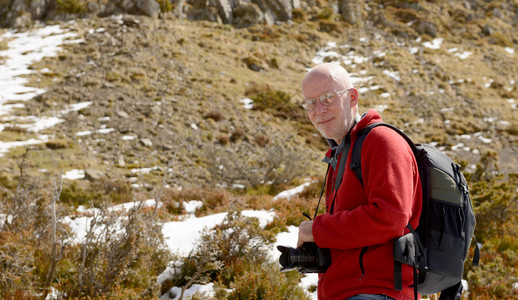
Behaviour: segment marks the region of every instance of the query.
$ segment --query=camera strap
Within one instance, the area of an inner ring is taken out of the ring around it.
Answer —
[[[341,154],[340,159],[340,163],[339,163],[334,184],[334,189],[333,198],[331,206],[329,213],[332,214],[334,209],[334,206],[339,187],[340,187],[345,169],[345,165],[347,160],[351,144],[350,133],[348,133],[342,142],[339,148],[341,148],[340,154],[336,153],[336,157]]]
[[[326,183],[330,168],[335,169],[338,160],[340,157],[340,162],[337,169],[335,181],[333,185],[333,199],[329,213],[332,214],[337,193],[338,189],[341,184],[346,163],[351,144],[350,132],[348,133],[341,142],[339,146],[333,148],[330,157],[325,157],[323,161],[329,164],[326,173],[319,198],[314,217],[313,219],[317,216],[319,205],[325,189]]]
[[[324,180],[313,220],[317,215],[319,206],[323,194],[330,168],[336,169],[339,156],[340,156],[340,163],[339,163],[334,184],[334,194],[330,212],[331,215],[334,208],[334,204],[339,186],[341,184],[346,162],[347,160],[351,144],[350,134],[352,130],[360,120],[361,118],[359,114],[356,114],[354,122],[351,128],[345,137],[341,141],[340,145],[336,145],[335,141],[331,141],[335,146],[332,147],[332,151],[330,157],[325,156],[322,161],[328,164],[328,166]],[[303,214],[307,217],[311,220],[311,218],[307,214]]]
[[[323,196],[324,190],[326,184],[327,178],[331,165],[329,164],[326,171],[325,178],[324,176],[324,181],[322,186],[321,191],[314,216],[313,219],[315,219],[318,213],[319,204],[320,204],[322,196]],[[304,213],[305,216],[312,220],[308,215]]]

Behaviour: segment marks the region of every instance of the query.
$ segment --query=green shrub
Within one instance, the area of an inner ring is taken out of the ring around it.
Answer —
[[[465,174],[468,180],[477,222],[475,230],[476,240],[482,244],[480,266],[471,266],[471,260],[467,260],[465,274],[469,284],[469,299],[512,299],[516,294],[516,290],[513,286],[517,278],[508,275],[516,273],[518,266],[518,222],[517,218],[518,206],[518,197],[516,191],[518,184],[518,174],[509,174],[505,176],[498,171],[497,153],[489,152],[483,155],[474,172]]]
[[[80,0],[56,0],[56,9],[61,12],[73,14],[77,14],[82,13],[86,11],[86,4],[84,1]]]
[[[273,242],[274,231],[260,228],[257,219],[244,217],[238,212],[230,212],[221,225],[203,235],[199,242],[190,255],[182,260],[181,269],[169,284],[165,291],[174,286],[181,286],[184,290],[194,283],[202,283],[208,280],[215,282],[215,293],[217,299],[306,299],[307,297],[304,292],[298,285],[301,275],[296,272],[281,273],[279,265],[269,261],[264,245]]]
[[[274,236],[268,231],[261,229],[257,218],[247,218],[242,216],[240,212],[233,211],[228,213],[222,224],[204,234],[189,255],[183,259],[179,277],[176,275],[170,286],[179,286],[187,289],[191,284],[205,281],[209,278],[216,279],[222,284],[229,286],[233,281],[241,276],[244,271],[243,267],[246,263],[261,264],[268,258],[263,245],[273,241]]]
[[[296,150],[291,148],[282,141],[275,140],[270,142],[264,147],[252,147],[247,143],[238,143],[232,144],[232,152],[213,147],[206,149],[204,152],[206,156],[205,159],[212,180],[230,187],[235,186],[236,184],[244,186],[243,192],[247,192],[247,189],[253,189],[264,186],[263,191],[271,195],[280,192],[284,185],[291,183],[291,181],[305,173],[304,172],[306,167]]]
[[[293,102],[291,96],[285,92],[271,89],[268,85],[253,85],[245,91],[245,95],[254,101],[254,110],[258,110],[267,112],[277,117],[285,119],[289,119],[301,122],[308,122],[308,121],[302,108],[298,104]]]
[[[234,300],[245,299],[259,300],[262,299],[309,299],[303,290],[298,284],[302,276],[296,272],[280,272],[279,267],[276,263],[254,264],[246,263],[244,268],[245,272],[240,276],[230,285],[232,292],[226,295],[226,299]]]
[[[72,264],[75,271],[71,279],[70,274],[66,274],[66,280],[61,280],[62,273],[56,274],[56,281],[61,283],[58,290],[73,298],[97,298],[101,296],[111,298],[130,298],[134,297],[152,299],[159,296],[155,277],[164,269],[171,256],[164,247],[160,228],[138,205],[127,212],[109,212],[106,206],[101,207],[99,214],[93,217],[84,240],[80,247],[74,248]]]
[[[65,183],[62,189],[60,200],[64,203],[68,204],[74,207],[81,205],[88,206],[93,204],[96,208],[107,202],[119,204],[120,203],[126,202],[131,199],[132,190],[128,182],[126,182],[104,178],[91,184],[83,184],[80,182],[74,181],[70,183]]]
[[[156,1],[160,6],[161,12],[169,12],[173,10],[173,6],[170,0],[156,0]]]
[[[333,16],[334,15],[333,8],[329,6],[325,6],[316,17],[317,19],[322,20],[330,20]]]
[[[516,190],[518,183],[518,176],[515,174],[509,174],[507,180],[502,175],[498,173],[498,165],[496,159],[496,153],[489,152],[484,154],[477,166],[475,172],[471,174],[467,174],[467,178],[470,182],[470,190],[476,214],[477,223],[476,236],[478,241],[483,242],[488,239],[505,236],[509,229],[508,224],[516,224],[516,216],[518,209]]]

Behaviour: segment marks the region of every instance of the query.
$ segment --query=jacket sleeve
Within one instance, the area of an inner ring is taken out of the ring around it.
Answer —
[[[315,218],[313,225],[313,233],[316,243],[321,247],[327,248],[350,249],[386,243],[399,236],[403,235],[415,206],[416,193],[420,191],[420,182],[416,163],[411,150],[406,141],[390,128],[379,127],[372,130],[364,141],[361,155],[362,171],[366,201],[349,210],[340,210],[333,214],[323,214]],[[343,199],[349,197],[348,186],[343,189],[339,189],[336,201],[357,201],[357,199]],[[348,177],[355,176],[350,169],[346,168],[345,172],[349,172]],[[358,182],[358,188],[362,188]]]

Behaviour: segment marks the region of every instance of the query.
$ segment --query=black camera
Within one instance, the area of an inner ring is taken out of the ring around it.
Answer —
[[[282,267],[281,271],[287,271],[295,269],[301,273],[325,273],[331,262],[330,250],[327,248],[320,248],[313,242],[305,242],[301,247],[295,248],[281,246],[277,246],[277,248],[281,253],[279,260]]]

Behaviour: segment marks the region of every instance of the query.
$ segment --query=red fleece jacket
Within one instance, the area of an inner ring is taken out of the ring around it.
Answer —
[[[364,141],[361,153],[361,164],[364,187],[350,168],[352,146],[347,160],[342,182],[337,192],[333,214],[329,213],[334,193],[333,185],[336,177],[336,170],[330,169],[326,187],[326,201],[327,213],[317,216],[313,224],[313,235],[318,247],[331,249],[332,262],[326,273],[319,275],[318,294],[319,299],[344,299],[359,294],[384,294],[396,299],[413,299],[413,275],[411,267],[403,264],[403,291],[395,291],[394,286],[393,240],[409,232],[406,226],[409,222],[415,229],[418,224],[422,200],[420,179],[417,164],[410,148],[404,139],[391,129],[380,125],[373,129]],[[371,109],[356,125],[351,131],[351,145],[353,145],[359,130],[373,123],[382,122],[380,115]],[[330,156],[331,150],[326,155]]]

